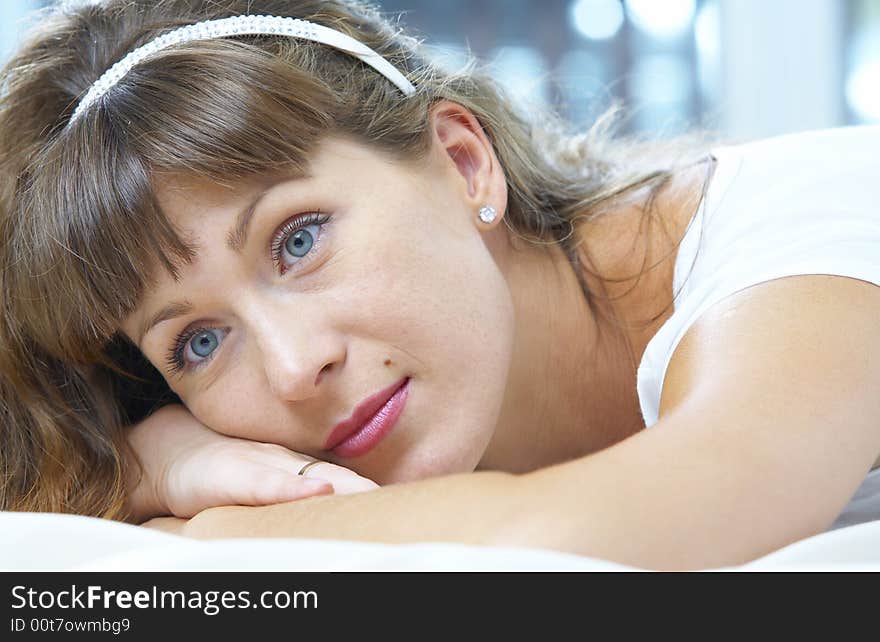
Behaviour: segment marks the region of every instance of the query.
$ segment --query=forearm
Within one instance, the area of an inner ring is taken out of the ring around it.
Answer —
[[[618,464],[613,471],[602,453],[524,475],[484,472],[435,478],[385,487],[365,493],[342,496],[325,496],[261,507],[221,507],[205,510],[188,521],[156,520],[149,526],[195,538],[281,537],[348,540],[398,544],[425,542],[448,542],[473,545],[537,548],[593,557],[645,568],[696,568],[719,567],[748,561],[740,557],[730,557],[731,549],[722,545],[716,537],[690,525],[702,520],[699,515],[663,515],[671,506],[668,485],[639,479],[632,466]],[[654,484],[666,495],[666,502],[649,490]]]
[[[203,511],[180,527],[181,534],[198,538],[257,537],[286,537],[355,540],[391,543],[439,541],[473,544],[500,545],[514,536],[514,531],[521,518],[523,508],[520,503],[519,476],[484,471],[387,486],[368,492],[342,496],[332,495],[261,507],[221,507]]]
[[[345,496],[331,495],[260,507],[229,506],[206,509],[190,520],[156,519],[147,524],[152,528],[201,539],[275,537],[349,540],[399,544],[426,542],[450,542],[471,545],[506,546],[549,549],[638,565],[646,560],[630,554],[633,549],[645,552],[651,531],[647,526],[648,514],[631,506],[613,506],[618,496],[610,485],[593,478],[595,455],[524,475],[485,471],[429,479],[387,486],[368,492]]]
[[[658,509],[645,494],[645,482],[633,481],[632,467],[605,461],[608,451],[522,475],[488,471],[434,478],[387,486],[363,494],[323,496],[261,507],[227,506],[207,509],[189,520],[153,520],[151,527],[200,539],[251,537],[282,537],[366,541],[395,544],[425,542],[449,542],[473,545],[508,546],[548,549],[646,567],[679,566],[682,549],[688,548],[683,519],[676,528],[658,524]],[[669,548],[666,535],[671,535],[676,544]]]

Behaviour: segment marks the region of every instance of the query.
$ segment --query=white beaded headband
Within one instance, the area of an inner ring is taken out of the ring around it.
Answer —
[[[416,90],[402,73],[376,52],[361,42],[341,32],[325,26],[294,18],[262,15],[245,15],[201,22],[179,28],[160,36],[130,53],[111,67],[91,86],[76,108],[70,122],[74,122],[77,118],[110,89],[135,66],[151,55],[167,47],[185,42],[239,35],[278,34],[322,43],[355,56],[375,69],[393,83],[406,95],[412,95]]]

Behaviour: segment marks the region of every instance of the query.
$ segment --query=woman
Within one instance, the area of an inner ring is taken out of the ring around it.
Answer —
[[[367,7],[352,2],[111,0],[53,11],[4,71],[0,118],[2,190],[3,509],[68,511],[134,521],[197,536],[293,536],[402,542],[432,540],[553,548],[651,568],[701,568],[741,563],[828,528],[840,518],[880,453],[878,338],[880,224],[874,211],[877,128],[834,131],[711,150],[692,141],[649,146],[611,139],[602,120],[586,136],[569,137],[551,115],[528,121],[479,72],[444,73],[424,59],[418,45]]]

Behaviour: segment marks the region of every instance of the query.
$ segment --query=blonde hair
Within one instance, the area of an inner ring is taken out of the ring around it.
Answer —
[[[476,63],[454,73],[443,71],[424,55],[422,45],[365,3],[342,0],[108,0],[50,8],[0,75],[0,415],[0,509],[68,512],[125,519],[125,427],[143,418],[155,406],[173,399],[159,374],[117,330],[152,281],[156,264],[173,275],[194,253],[167,221],[154,195],[154,179],[164,174],[188,175],[229,185],[256,175],[302,172],[321,137],[332,131],[403,160],[422,159],[430,143],[427,114],[431,105],[442,98],[462,104],[475,115],[493,144],[507,177],[509,198],[505,219],[510,232],[534,244],[558,244],[576,264],[575,220],[591,217],[599,205],[640,185],[662,186],[679,166],[693,162],[705,149],[689,140],[660,144],[614,138],[612,109],[588,131],[574,136],[552,112],[527,119]],[[248,13],[296,17],[341,30],[375,50],[409,78],[417,92],[408,97],[356,58],[319,44],[275,35],[248,36],[192,42],[161,51],[129,72],[94,106],[68,126],[79,98],[101,74],[128,52],[178,25]],[[586,298],[594,296],[581,281]]]

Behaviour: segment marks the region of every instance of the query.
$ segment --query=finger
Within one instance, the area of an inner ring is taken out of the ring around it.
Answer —
[[[303,476],[313,479],[323,479],[332,483],[335,494],[348,494],[373,490],[379,487],[376,483],[348,469],[329,462],[319,461],[308,467]]]
[[[302,477],[289,472],[276,469],[267,469],[263,468],[251,472],[243,484],[237,488],[236,497],[237,503],[256,506],[279,503],[303,499],[314,496],[334,493],[334,487],[330,482],[320,479]]]

